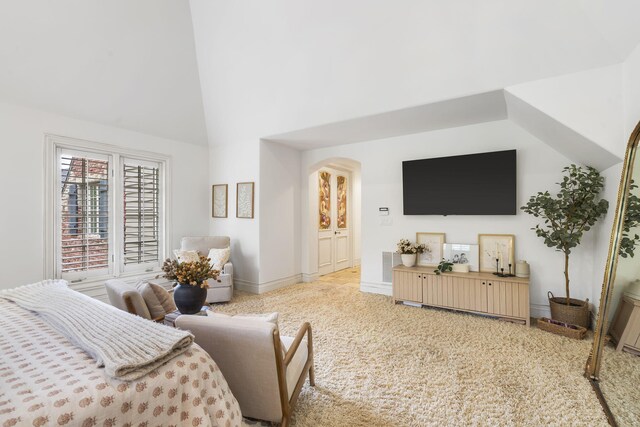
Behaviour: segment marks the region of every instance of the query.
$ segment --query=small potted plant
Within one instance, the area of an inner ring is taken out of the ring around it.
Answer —
[[[397,253],[401,254],[402,264],[407,267],[413,267],[416,263],[417,254],[422,253],[426,250],[426,246],[423,244],[415,244],[411,242],[407,239],[401,239],[397,245]]]
[[[570,298],[569,262],[572,249],[579,245],[585,232],[589,231],[593,226],[608,211],[608,201],[597,198],[603,187],[603,179],[597,170],[591,167],[584,168],[574,165],[562,169],[565,175],[559,185],[561,190],[554,196],[547,191],[538,193],[530,198],[529,202],[521,208],[524,212],[544,220],[543,224],[537,224],[533,229],[537,236],[541,237],[546,245],[564,253],[564,273],[566,296],[562,297],[555,297],[550,293],[549,300],[552,318],[564,322],[585,327],[589,327],[589,308],[588,301]]]
[[[194,314],[199,312],[206,301],[208,284],[206,280],[211,279],[216,280],[220,272],[211,266],[209,257],[200,256],[198,261],[180,263],[176,260],[166,259],[163,265],[164,277],[170,280],[174,280],[178,283],[174,290],[174,299],[177,309],[183,314]]]

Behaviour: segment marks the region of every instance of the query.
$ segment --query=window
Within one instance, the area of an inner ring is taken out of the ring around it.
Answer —
[[[165,256],[166,216],[163,212],[166,198],[164,174],[167,168],[168,159],[160,155],[123,150],[109,146],[52,136],[47,138],[47,144],[56,178],[53,184],[48,185],[52,193],[48,228],[55,238],[48,242],[47,260],[52,276],[78,282],[86,279],[139,274],[158,270]]]

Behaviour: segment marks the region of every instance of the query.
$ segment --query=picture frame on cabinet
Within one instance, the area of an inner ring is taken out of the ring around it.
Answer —
[[[512,273],[515,270],[515,235],[511,234],[478,234],[479,256],[479,267],[481,272],[495,272],[503,268],[505,273],[509,273],[509,264],[511,264]]]
[[[212,186],[212,218],[227,218],[228,214],[228,184],[217,184]]]
[[[443,248],[445,241],[445,233],[419,232],[416,235],[416,244],[424,244],[426,248],[425,252],[417,255],[417,265],[421,266],[434,267],[439,264],[443,257]]]
[[[476,244],[446,243],[445,242],[443,252],[443,258],[448,261],[452,262],[454,264],[460,264],[462,265],[467,264],[469,267],[469,271],[479,271],[479,246]]]

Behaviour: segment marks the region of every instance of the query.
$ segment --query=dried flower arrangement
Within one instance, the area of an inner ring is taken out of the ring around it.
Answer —
[[[196,286],[204,288],[208,288],[207,279],[217,280],[220,272],[212,267],[210,263],[210,259],[200,255],[199,261],[178,263],[177,260],[166,259],[163,265],[164,277],[170,280],[174,280],[181,284]]]
[[[402,254],[409,255],[422,253],[427,250],[426,245],[422,244],[415,244],[411,243],[408,239],[401,239],[397,245],[397,253]]]

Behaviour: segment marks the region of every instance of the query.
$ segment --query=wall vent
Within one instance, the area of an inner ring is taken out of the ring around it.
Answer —
[[[401,264],[401,256],[395,252],[382,252],[382,282],[388,283],[392,283],[392,268],[400,264]]]

